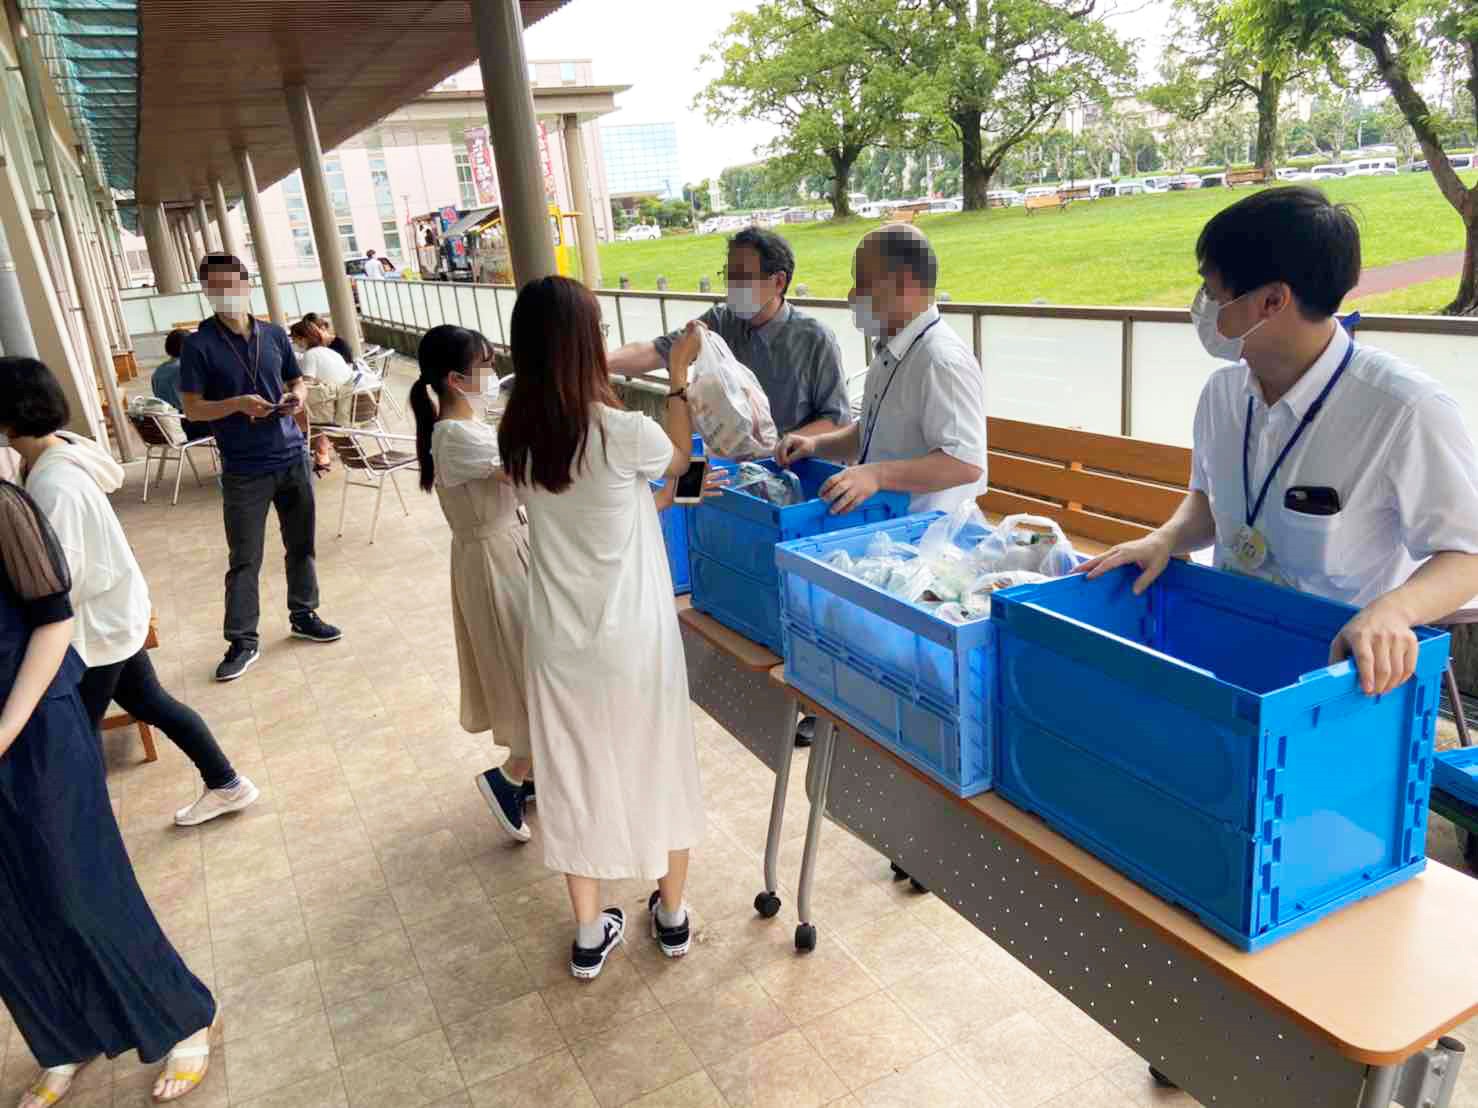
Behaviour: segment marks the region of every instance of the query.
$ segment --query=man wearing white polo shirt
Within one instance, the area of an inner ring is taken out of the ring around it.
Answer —
[[[775,452],[782,466],[811,455],[852,464],[821,487],[835,514],[847,513],[881,490],[911,493],[911,512],[950,510],[986,491],[986,411],[984,374],[972,352],[941,317],[934,302],[939,263],[926,237],[911,225],[893,224],[864,236],[854,257],[854,287],[849,297],[857,326],[876,344],[866,380],[862,419],[842,429],[815,436],[788,435]]]
[[[1131,562],[1145,570],[1135,588],[1143,592],[1174,556],[1214,545],[1216,565],[1360,607],[1331,644],[1330,662],[1353,657],[1366,694],[1384,694],[1413,674],[1418,646],[1411,627],[1442,619],[1478,594],[1478,457],[1457,403],[1435,381],[1391,355],[1353,339],[1332,317],[1360,274],[1360,233],[1351,215],[1310,187],[1284,187],[1259,192],[1222,211],[1204,227],[1196,248],[1203,285],[1191,310],[1207,352],[1232,363],[1214,373],[1204,388],[1195,418],[1192,489],[1170,521],[1147,538],[1119,546],[1087,566],[1090,578]]]

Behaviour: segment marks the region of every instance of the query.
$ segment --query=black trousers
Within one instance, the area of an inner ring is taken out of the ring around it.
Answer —
[[[229,568],[225,578],[226,596],[224,635],[228,642],[256,646],[259,640],[258,626],[260,611],[259,587],[268,507],[276,509],[286,553],[285,557],[289,612],[295,614],[316,611],[319,601],[315,562],[316,508],[309,461],[306,455],[289,467],[273,473],[248,475],[225,474],[222,480],[225,528],[229,551]]]
[[[158,728],[185,753],[199,771],[208,789],[224,788],[236,780],[237,774],[206,724],[197,712],[173,698],[160,684],[146,649],[141,649],[125,661],[88,669],[79,684],[79,693],[94,730],[98,729],[110,702],[115,702],[136,719]]]

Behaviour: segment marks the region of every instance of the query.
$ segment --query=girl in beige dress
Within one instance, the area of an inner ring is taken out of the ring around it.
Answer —
[[[418,346],[420,377],[411,387],[409,401],[415,417],[421,488],[435,491],[453,534],[451,553],[452,609],[460,679],[460,725],[468,732],[492,731],[495,742],[511,751],[504,765],[479,775],[477,785],[502,828],[519,843],[531,838],[523,811],[534,796],[524,668],[524,638],[529,586],[529,536],[510,483],[502,475],[496,430],[482,420],[483,397],[497,390],[491,342],[476,331],[444,324],[428,330]]]

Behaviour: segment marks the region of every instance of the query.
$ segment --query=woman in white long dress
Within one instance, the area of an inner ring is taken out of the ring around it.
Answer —
[[[595,296],[573,279],[547,277],[524,286],[511,316],[511,344],[516,380],[498,432],[501,455],[530,517],[531,562],[526,661],[528,708],[534,760],[539,767],[541,827],[547,865],[566,874],[578,926],[570,968],[575,977],[594,978],[624,934],[626,921],[620,908],[600,908],[600,880],[643,878],[659,884],[649,903],[652,930],[664,953],[677,958],[689,950],[689,926],[683,896],[690,848],[700,840],[704,820],[686,671],[669,570],[650,481],[683,473],[689,465],[690,419],[684,394],[687,370],[700,341],[695,333],[674,345],[665,429],[640,413],[623,411],[610,385]]]

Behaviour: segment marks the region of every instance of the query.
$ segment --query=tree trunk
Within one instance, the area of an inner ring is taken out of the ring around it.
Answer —
[[[1453,301],[1442,310],[1444,315],[1478,315],[1478,282],[1475,278],[1475,261],[1478,257],[1478,213],[1470,207],[1463,215],[1465,226],[1465,250],[1458,291]]]
[[[951,118],[961,133],[963,211],[985,210],[988,206],[987,199],[989,176],[985,169],[982,158],[981,111],[966,110],[954,113]]]
[[[1279,104],[1283,87],[1282,81],[1265,69],[1261,75],[1257,99],[1258,111],[1258,121],[1256,151],[1256,166],[1271,175],[1275,169],[1279,114]]]
[[[832,168],[832,183],[830,200],[835,218],[845,218],[853,215],[850,205],[850,178],[852,170],[860,152],[844,150],[827,152]]]

